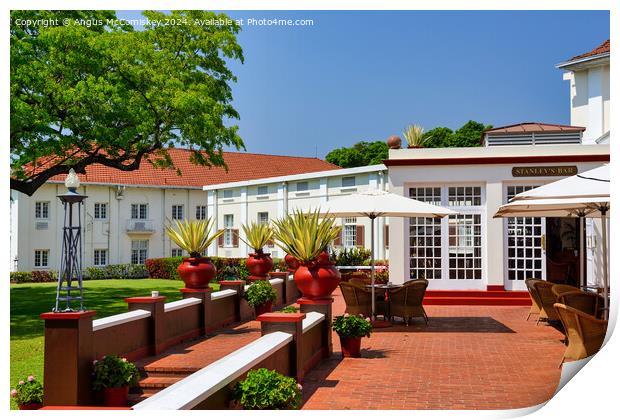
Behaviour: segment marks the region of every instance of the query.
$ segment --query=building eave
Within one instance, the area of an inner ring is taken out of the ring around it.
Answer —
[[[573,70],[579,70],[579,68],[584,68],[597,66],[602,65],[609,64],[610,51],[604,53],[595,55],[581,58],[560,63],[554,66],[559,69],[572,71]]]

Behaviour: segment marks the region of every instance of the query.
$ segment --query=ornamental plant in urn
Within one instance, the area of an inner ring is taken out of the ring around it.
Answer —
[[[266,279],[269,272],[273,269],[274,263],[269,253],[264,253],[263,249],[273,238],[273,228],[268,224],[252,222],[250,225],[242,225],[247,241],[239,238],[255,251],[250,253],[246,261],[246,266],[250,274],[249,280],[257,280]]]
[[[216,269],[209,258],[202,257],[202,253],[209,247],[211,243],[225,232],[222,230],[210,235],[213,225],[211,217],[204,220],[186,221],[175,221],[175,226],[166,226],[166,231],[171,240],[189,254],[189,258],[184,258],[177,270],[181,278],[184,282],[187,288],[200,289],[207,288],[210,282],[216,276]]]
[[[127,406],[127,400],[129,387],[136,385],[140,376],[137,367],[126,359],[111,355],[106,355],[100,360],[93,360],[93,389],[96,391],[103,391],[104,405],[111,407],[122,407]]]
[[[321,218],[319,210],[305,212],[298,210],[284,218],[275,221],[274,236],[281,248],[288,254],[294,257],[300,263],[294,274],[294,281],[304,297],[308,299],[318,299],[330,296],[340,282],[340,273],[329,260],[329,256],[325,251],[330,243],[339,236],[341,227],[335,225],[335,218],[329,215]]]
[[[257,317],[264,313],[271,312],[273,303],[277,298],[277,293],[268,280],[257,280],[251,284],[245,294],[248,305],[254,308]]]
[[[369,337],[372,330],[372,325],[369,318],[365,318],[362,316],[350,315],[346,312],[345,314],[334,318],[332,325],[332,329],[339,335],[343,357],[360,357],[361,341],[364,336]]]
[[[29,375],[25,380],[20,380],[17,386],[11,390],[11,397],[14,399],[20,410],[37,410],[42,407],[43,399],[43,387],[41,383],[37,381],[33,375]]]

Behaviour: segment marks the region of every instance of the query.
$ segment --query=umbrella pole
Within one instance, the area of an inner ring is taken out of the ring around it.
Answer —
[[[607,222],[606,218],[607,208],[603,207],[601,210],[602,238],[603,258],[603,285],[604,301],[603,318],[608,320],[609,304],[609,297],[608,274],[608,267],[607,244]]]
[[[376,307],[375,296],[375,274],[374,251],[374,244],[375,240],[374,233],[374,228],[375,218],[370,216],[371,224],[371,288],[372,310],[372,318],[375,319],[376,317],[376,310],[375,305]]]
[[[580,214],[579,219],[579,259],[580,257],[579,265],[580,269],[579,276],[580,286],[582,289],[586,286],[585,275],[585,266],[587,259],[585,256],[584,241],[585,243],[585,220],[584,216]]]

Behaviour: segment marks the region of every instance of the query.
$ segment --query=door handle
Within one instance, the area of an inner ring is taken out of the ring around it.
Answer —
[[[542,235],[541,236],[541,247],[544,251],[546,248],[546,235],[544,234]]]

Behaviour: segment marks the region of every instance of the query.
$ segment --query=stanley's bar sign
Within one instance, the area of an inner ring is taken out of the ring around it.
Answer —
[[[578,172],[577,166],[540,166],[536,167],[512,167],[512,177],[525,177],[548,176],[569,176],[576,175]]]

